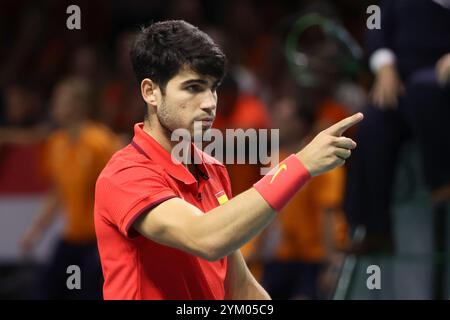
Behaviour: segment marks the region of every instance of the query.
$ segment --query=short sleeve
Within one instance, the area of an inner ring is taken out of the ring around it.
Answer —
[[[139,167],[130,167],[115,173],[111,176],[107,177],[102,177],[98,180],[96,190],[96,204],[106,218],[116,225],[120,232],[127,237],[132,237],[136,235],[134,231],[130,230],[133,223],[141,214],[147,212],[152,208],[161,203],[171,198],[177,197],[177,195],[167,182],[162,173],[155,169],[137,166]]]

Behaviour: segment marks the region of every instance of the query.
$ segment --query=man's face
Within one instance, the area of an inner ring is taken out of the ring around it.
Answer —
[[[159,91],[158,98],[157,117],[162,126],[171,132],[177,129],[181,128],[189,130],[192,138],[194,135],[194,123],[200,124],[200,128],[204,131],[211,128],[216,114],[217,100],[217,79],[209,76],[200,75],[189,69],[182,69],[177,75],[167,82],[164,96]]]

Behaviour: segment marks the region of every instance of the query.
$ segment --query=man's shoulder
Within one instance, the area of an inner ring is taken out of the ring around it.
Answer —
[[[163,168],[155,162],[136,151],[136,149],[130,144],[128,144],[113,155],[99,176],[98,181],[105,180],[105,179],[114,182],[119,182],[123,180],[128,180],[142,174],[149,175],[163,175]]]

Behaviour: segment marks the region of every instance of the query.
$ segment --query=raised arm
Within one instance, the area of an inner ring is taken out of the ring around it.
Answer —
[[[231,254],[237,250],[267,226],[276,217],[276,212],[269,203],[256,188],[252,187],[224,204],[213,209],[205,214],[189,203],[179,198],[173,198],[162,203],[140,217],[134,222],[133,227],[144,236],[156,242],[185,251],[211,261],[214,261]],[[312,177],[330,170],[337,166],[343,165],[357,144],[350,139],[341,136],[345,130],[362,120],[363,116],[359,113],[345,119],[318,134],[306,147],[295,155],[306,168]],[[284,190],[275,190],[279,193]]]

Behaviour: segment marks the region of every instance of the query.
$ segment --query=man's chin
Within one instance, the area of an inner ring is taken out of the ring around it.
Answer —
[[[191,135],[194,135],[198,133],[199,132],[203,133],[206,131],[210,130],[212,127],[213,122],[211,121],[203,121],[200,123],[195,123],[195,124],[191,130]]]
[[[191,135],[193,139],[195,138],[199,139],[203,138],[203,135],[211,129],[211,126],[202,126],[201,128],[197,128],[192,131],[191,134]]]

